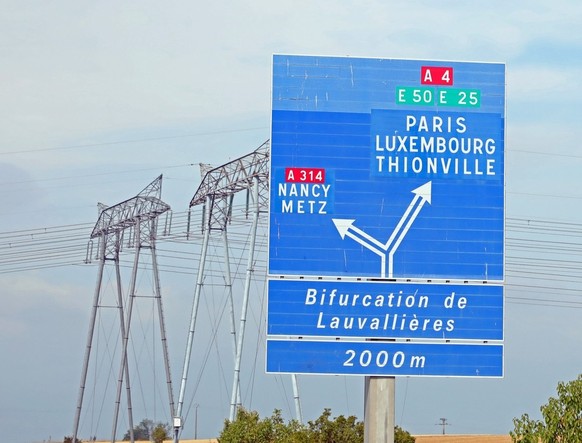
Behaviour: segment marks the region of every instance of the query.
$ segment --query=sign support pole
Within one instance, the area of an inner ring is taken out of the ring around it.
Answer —
[[[365,377],[365,386],[364,393],[365,405],[364,428],[364,443],[394,443],[395,411],[395,377]]]

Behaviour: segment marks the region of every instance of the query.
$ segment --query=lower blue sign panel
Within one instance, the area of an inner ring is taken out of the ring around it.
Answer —
[[[363,342],[335,341],[278,340],[267,339],[267,348],[266,369],[267,373],[284,373],[379,376],[444,376],[467,377],[503,377],[503,344],[420,343],[367,341]]]

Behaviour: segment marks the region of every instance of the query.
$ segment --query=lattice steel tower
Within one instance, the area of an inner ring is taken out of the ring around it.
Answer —
[[[100,205],[100,215],[91,234],[91,239],[97,239],[99,267],[93,302],[75,417],[72,441],[76,441],[80,420],[95,329],[97,314],[102,305],[102,287],[104,270],[107,264],[113,264],[115,274],[120,337],[122,341],[121,346],[120,366],[118,375],[111,440],[115,442],[123,386],[125,382],[130,438],[134,442],[129,364],[127,358],[127,353],[134,302],[136,298],[136,281],[142,252],[149,251],[151,258],[151,269],[153,280],[153,295],[157,309],[168,394],[170,416],[175,417],[174,404],[167,343],[156,252],[156,241],[159,216],[170,210],[170,206],[161,200],[162,175],[160,175],[136,196],[110,207]],[[124,242],[133,252],[133,265],[127,292],[128,296],[127,306],[124,305],[120,265],[120,255]]]
[[[233,343],[234,361],[235,359],[230,409],[230,421],[234,420],[237,406],[241,404],[240,393],[240,371],[249,299],[249,290],[254,271],[256,233],[260,214],[268,212],[269,188],[268,190],[270,146],[268,141],[251,153],[216,168],[201,165],[202,181],[190,203],[190,208],[203,205],[203,239],[194,297],[178,402],[174,419],[174,443],[179,442],[179,433],[182,426],[182,413],[198,310],[204,278],[206,261],[210,236],[214,232],[222,236],[224,247],[225,282],[229,291],[228,296],[231,309],[231,332]],[[244,191],[247,195],[247,211],[252,217],[242,305],[238,331],[237,332],[232,294],[232,282],[228,252],[228,234],[227,227],[232,215],[233,199],[236,194]],[[301,420],[298,395],[295,394],[298,419]],[[293,378],[294,393],[297,392],[296,378]]]

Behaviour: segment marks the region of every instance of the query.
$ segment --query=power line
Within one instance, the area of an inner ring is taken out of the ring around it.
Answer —
[[[508,154],[515,153],[522,153],[538,155],[557,157],[573,158],[578,159],[582,159],[582,156],[578,155],[571,154],[559,153],[554,151],[550,152],[536,151],[521,149],[509,149],[506,151]]]
[[[120,140],[108,142],[91,143],[61,146],[46,148],[36,148],[14,151],[0,152],[0,155],[10,155],[65,150],[70,150],[91,148],[109,146],[114,146],[122,144],[127,144],[169,140],[213,135],[226,134],[259,130],[268,130],[268,127],[252,127],[250,128],[241,128],[237,129],[209,131],[185,134],[177,135],[155,137],[132,139]]]
[[[56,181],[92,177],[98,177],[139,172],[156,171],[176,168],[198,166],[193,163],[186,163],[184,164],[162,166],[158,166],[150,168],[145,168],[128,170],[118,171],[110,171],[101,173],[87,174],[71,176],[64,176],[41,179],[34,179],[0,183],[0,186],[19,184],[37,183],[40,182]]]
[[[582,267],[582,223],[520,218],[507,218],[506,265],[507,302],[518,304],[536,304],[544,306],[582,308],[582,292],[578,287],[582,275],[579,271]],[[93,223],[79,223],[66,225],[11,231],[0,233],[0,275],[70,266],[79,266],[91,261],[91,244],[88,240]],[[194,275],[199,258],[199,250],[191,245],[201,241],[202,235],[200,224],[202,219],[200,210],[173,213],[170,224],[160,223],[159,245],[160,271],[169,274]],[[251,223],[244,217],[235,216],[229,229],[229,248],[239,256],[246,247],[246,235],[243,228]],[[220,264],[223,259],[220,242],[208,255],[208,259]],[[266,247],[263,243],[263,254],[256,259],[257,272],[266,272]],[[234,214],[244,214],[244,204],[234,207]],[[208,276],[220,277],[220,271],[209,271]],[[262,236],[266,236],[266,225],[262,220]],[[121,266],[131,267],[131,262],[122,260]],[[529,296],[520,296],[519,292],[527,292]]]

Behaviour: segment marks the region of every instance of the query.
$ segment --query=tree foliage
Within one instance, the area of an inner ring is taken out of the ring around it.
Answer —
[[[153,428],[152,433],[152,439],[154,443],[163,443],[163,441],[169,438],[170,430],[168,425],[165,425],[161,423],[159,423]]]
[[[540,407],[542,415],[542,420],[531,419],[528,414],[524,414],[519,418],[513,418],[514,430],[509,433],[514,443],[539,443],[582,442],[582,373],[575,380],[567,383],[559,382],[557,389],[557,397],[550,397],[548,403]]]
[[[337,442],[354,443],[358,443],[363,442],[364,436],[364,426],[363,422],[359,421],[353,416],[345,417],[341,415],[330,421],[331,414],[331,410],[326,408],[318,419],[308,422],[308,428],[312,443],[333,443]]]
[[[152,440],[156,443],[161,442],[165,439],[167,439],[170,434],[171,430],[169,425],[160,422],[156,423],[149,419],[143,419],[140,423],[133,428],[134,440]],[[130,429],[125,434],[123,438],[124,441],[130,441]]]
[[[218,439],[219,443],[239,443],[280,442],[299,443],[308,441],[299,439],[295,440],[289,439],[294,429],[300,431],[300,425],[296,422],[291,422],[286,426],[279,410],[275,410],[271,417],[261,419],[259,415],[256,411],[249,411],[239,407],[235,421],[231,422],[226,420],[222,431]]]
[[[309,421],[307,425],[303,425],[295,420],[291,420],[286,424],[279,410],[275,410],[270,417],[261,419],[258,413],[240,408],[237,412],[236,420],[232,422],[226,420],[222,431],[218,439],[219,443],[364,443],[364,423],[353,416],[345,417],[341,415],[332,419],[330,409],[325,409],[319,418],[313,421]],[[395,443],[414,443],[414,439],[408,432],[396,427],[395,432]]]
[[[404,430],[398,426],[395,426],[395,432],[394,439],[395,443],[415,443],[415,438],[408,432]]]

